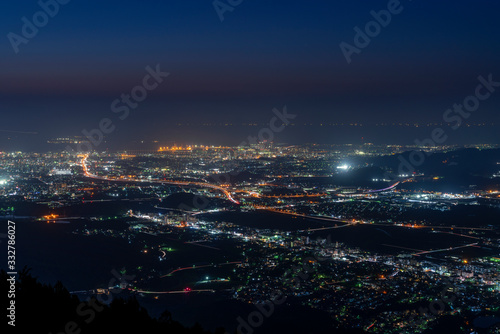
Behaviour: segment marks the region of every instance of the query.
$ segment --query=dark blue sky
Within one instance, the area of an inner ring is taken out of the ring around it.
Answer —
[[[6,35],[10,32],[21,34],[23,15],[30,19],[40,8],[37,1],[18,0],[0,2],[2,42],[0,46],[0,107],[2,130],[38,132],[37,138],[79,134],[83,128],[92,128],[104,117],[112,116],[110,103],[143,80],[146,65],[159,65],[171,74],[108,138],[119,140],[150,135],[177,141],[229,140],[242,142],[232,134],[212,138],[206,128],[207,136],[199,133],[195,138],[174,138],[182,135],[172,130],[170,135],[161,132],[176,122],[238,122],[245,121],[266,122],[272,117],[271,108],[285,105],[304,122],[344,122],[441,121],[443,112],[454,103],[459,103],[476,88],[478,75],[493,74],[500,82],[499,3],[492,0],[441,2],[402,0],[403,12],[392,17],[392,21],[348,65],[338,45],[343,41],[353,44],[355,26],[363,26],[372,19],[369,12],[387,8],[388,0],[353,1],[301,0],[245,0],[231,12],[225,12],[225,20],[221,22],[210,0],[116,1],[73,0],[60,6],[59,13],[26,44],[21,44],[16,55]],[[470,122],[499,121],[500,92],[483,103]],[[328,132],[316,139],[328,142]],[[373,142],[380,138],[375,134],[367,134]],[[3,148],[6,139],[0,134]],[[398,136],[387,140],[398,142]],[[289,141],[291,134],[282,138]]]

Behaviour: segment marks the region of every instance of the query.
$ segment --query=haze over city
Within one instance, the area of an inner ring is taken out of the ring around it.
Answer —
[[[499,2],[490,0],[442,2],[407,0],[336,1],[274,0],[116,1],[24,0],[1,3],[0,86],[0,243],[3,250],[0,267],[4,327],[7,333],[138,333],[243,334],[298,333],[491,334],[500,332],[500,141],[500,85]]]
[[[179,1],[142,3],[137,1],[71,2],[60,6],[57,14],[24,44],[6,38],[0,49],[2,62],[0,90],[2,123],[1,143],[28,149],[41,149],[40,144],[51,138],[81,135],[83,129],[92,130],[103,117],[114,118],[110,106],[113,101],[140,83],[146,73],[145,67],[158,65],[171,75],[147,96],[107,140],[114,148],[125,148],[134,141],[159,140],[191,144],[239,144],[252,130],[237,128],[238,124],[270,122],[272,108],[286,106],[297,116],[298,131],[289,130],[280,134],[278,140],[295,143],[314,142],[358,142],[395,143],[412,143],[415,137],[427,135],[426,123],[443,123],[443,112],[474,92],[478,77],[493,74],[493,81],[500,81],[497,57],[500,51],[494,31],[499,30],[496,15],[498,4],[494,1],[439,3],[402,1],[386,26],[358,53],[353,53],[349,65],[340,46],[343,41],[355,47],[356,27],[363,29],[373,18],[369,12],[387,10],[388,1],[324,2],[285,1],[241,3],[232,10],[221,9],[223,22],[210,1],[184,2]],[[497,112],[500,98],[493,95],[466,122],[472,124],[488,124],[488,128],[460,130],[475,143],[493,143],[500,119]],[[23,17],[31,19],[42,8],[36,2],[23,1],[6,4],[2,11],[5,15],[0,25],[3,31],[22,37]],[[362,129],[344,126],[320,128],[321,124],[364,124]],[[420,124],[418,131],[398,128],[400,123]],[[206,123],[234,125],[225,127],[193,127]],[[450,140],[464,144],[464,135],[454,134]],[[376,127],[381,123],[397,124],[390,129]]]

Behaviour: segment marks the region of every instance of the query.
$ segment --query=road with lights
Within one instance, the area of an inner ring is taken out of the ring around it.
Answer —
[[[228,200],[234,203],[239,205],[241,203],[233,198],[230,192],[224,188],[209,183],[193,182],[170,181],[156,180],[140,180],[129,178],[125,178],[117,179],[98,176],[89,172],[87,165],[88,155],[86,155],[82,158],[81,163],[85,177],[104,181],[133,182],[142,182],[173,185],[188,186],[192,186],[210,188],[222,192],[226,196]]]

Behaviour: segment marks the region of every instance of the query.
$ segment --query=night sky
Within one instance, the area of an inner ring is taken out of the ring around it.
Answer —
[[[377,143],[406,143],[428,136],[431,129],[377,128],[376,123],[421,122],[442,122],[444,111],[475,92],[479,74],[500,81],[499,1],[447,1],[401,0],[402,9],[359,54],[352,55],[352,62],[348,64],[339,46],[342,41],[354,45],[355,26],[362,28],[373,19],[369,12],[387,9],[388,0],[353,1],[301,0],[245,0],[225,14],[222,23],[211,0],[179,0],[117,1],[73,0],[59,8],[59,12],[15,53],[7,35],[11,32],[21,36],[24,16],[32,22],[34,14],[42,9],[36,1],[19,0],[0,2],[2,42],[0,46],[0,150],[33,149],[52,137],[81,135],[81,130],[96,128],[101,119],[107,117],[113,120],[117,130],[107,136],[110,147],[128,147],[133,142],[156,139],[164,143],[187,143],[238,144],[262,127],[180,126],[176,124],[268,122],[273,116],[272,109],[287,106],[289,113],[296,114],[295,125],[276,135],[276,140],[293,143],[312,142],[334,143],[370,141]],[[472,123],[489,122],[498,125],[475,129],[459,129],[450,136],[450,142],[498,142],[500,88],[466,121]],[[146,73],[145,67],[157,65],[170,74],[123,122],[111,110],[111,102],[141,83]],[[318,124],[363,122],[363,127],[329,127]]]

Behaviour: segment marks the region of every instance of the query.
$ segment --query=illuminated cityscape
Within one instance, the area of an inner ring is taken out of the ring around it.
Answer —
[[[496,176],[500,164],[497,145],[445,146],[426,149],[439,159],[412,173],[395,175],[394,161],[386,160],[416,147],[364,145],[277,145],[266,142],[242,147],[188,146],[162,147],[150,153],[119,152],[69,153],[1,153],[1,215],[9,219],[64,227],[77,245],[84,239],[114,244],[113,252],[127,252],[126,272],[136,278],[120,289],[144,302],[153,314],[178,294],[198,294],[210,299],[222,299],[258,305],[270,300],[276,290],[286,296],[286,308],[303,307],[323,315],[332,329],[355,329],[379,333],[420,333],[447,317],[459,317],[465,321],[476,314],[492,315],[498,312],[500,285],[500,263],[497,218],[500,207],[500,184]],[[468,180],[450,181],[450,173],[442,173],[441,165],[453,166],[477,154],[485,162],[478,167],[483,176],[476,184],[467,184]],[[111,289],[98,280],[77,284],[70,285],[78,296],[109,295]],[[440,290],[447,295],[446,303],[436,297]],[[54,250],[49,248],[41,253],[48,257]],[[437,312],[429,311],[429,303]]]

